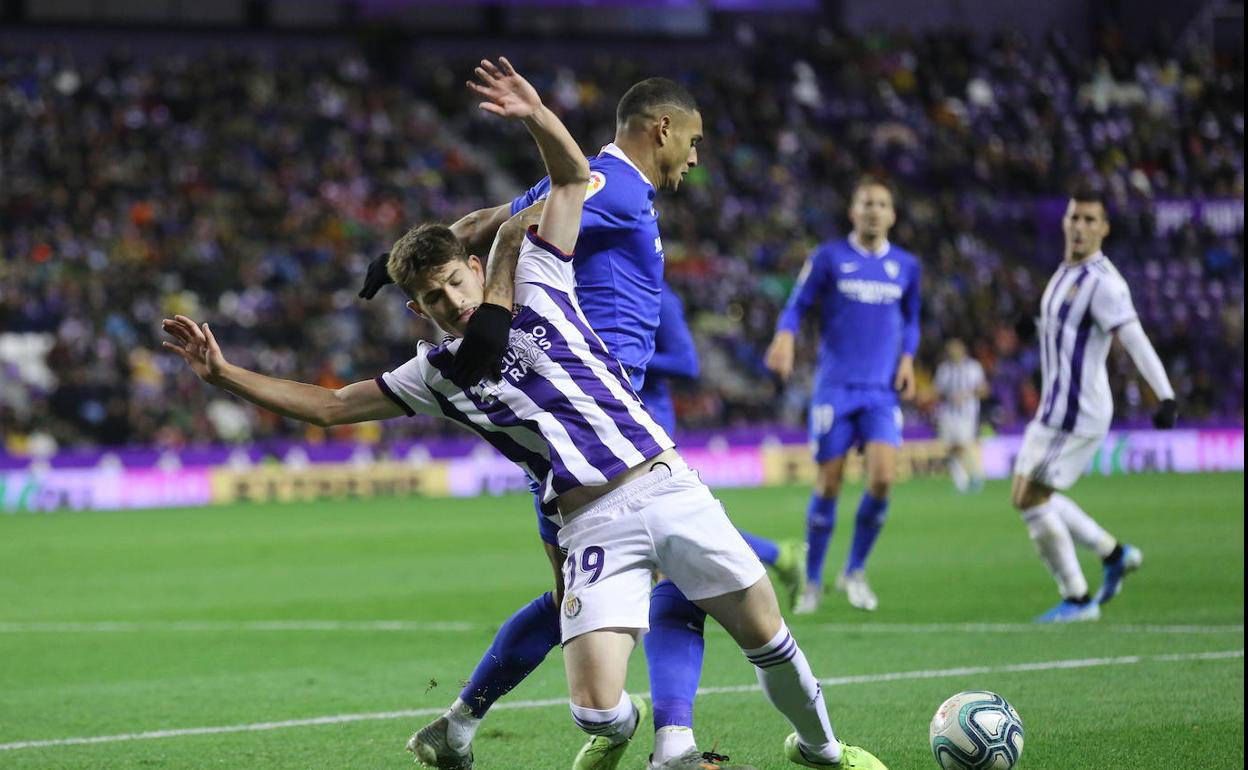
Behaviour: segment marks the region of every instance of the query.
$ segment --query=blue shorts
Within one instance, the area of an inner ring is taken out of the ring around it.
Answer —
[[[811,402],[808,425],[815,461],[823,462],[843,456],[855,447],[862,448],[869,442],[879,442],[897,446],[901,446],[903,419],[897,394],[891,390],[880,388],[839,387],[816,393]]]

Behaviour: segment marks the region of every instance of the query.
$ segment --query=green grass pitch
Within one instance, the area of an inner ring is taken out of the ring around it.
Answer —
[[[518,497],[467,500],[400,499],[133,512],[0,516],[0,768],[7,770],[254,768],[280,770],[407,767],[403,742],[430,717],[395,712],[442,709],[451,701],[504,617],[549,586],[550,574],[535,535],[530,504]],[[1084,478],[1071,495],[1116,534],[1143,547],[1145,563],[1097,624],[1052,629],[1027,623],[1057,599],[1050,579],[1035,556],[1002,481],[975,496],[958,496],[940,479],[900,484],[870,572],[882,606],[871,616],[853,610],[832,594],[818,614],[789,621],[820,678],[839,734],[874,751],[894,770],[936,768],[927,748],[927,722],[942,699],[961,689],[992,689],[1005,695],[1023,716],[1026,734],[1023,770],[1238,768],[1244,767],[1244,477],[1227,475]],[[560,655],[557,651],[488,717],[475,745],[479,770],[566,769],[582,739],[568,717]],[[780,754],[787,727],[755,689],[754,673],[720,628],[708,630],[707,659],[697,711],[699,743],[766,770],[789,767]],[[720,492],[737,525],[771,537],[801,537],[807,490],[794,487]],[[847,488],[828,566],[835,570],[845,552],[859,490]],[[642,769],[652,736],[646,724],[620,767]],[[629,690],[647,692],[644,655],[634,654]],[[109,736],[128,737],[75,744],[46,742]],[[1092,586],[1100,584],[1098,564],[1084,562]],[[172,731],[165,737],[134,737],[152,731]]]

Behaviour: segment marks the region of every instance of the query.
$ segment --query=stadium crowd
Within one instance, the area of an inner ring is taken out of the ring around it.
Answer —
[[[864,171],[886,176],[898,189],[899,223],[892,238],[925,259],[920,380],[926,385],[948,337],[967,339],[994,384],[986,415],[997,426],[1022,423],[1036,406],[1038,358],[1025,329],[1061,250],[1057,219],[1035,214],[1079,179],[1099,182],[1115,203],[1109,253],[1133,285],[1143,320],[1173,378],[1185,418],[1243,423],[1243,235],[1187,223],[1158,236],[1153,201],[1181,198],[1243,200],[1243,61],[1217,61],[1205,51],[1130,50],[1108,35],[1093,54],[1079,54],[1057,36],[1040,46],[1009,35],[981,42],[956,34],[854,38],[819,29],[784,38],[764,37],[742,26],[731,50],[647,55],[570,53],[566,60],[514,57],[555,104],[588,153],[612,138],[615,99],[636,79],[659,73],[685,81],[699,98],[707,124],[701,162],[678,192],[658,199],[670,281],[684,297],[703,363],[702,379],[676,389],[682,426],[700,427],[801,420],[810,368],[781,389],[764,371],[761,355],[803,261],[818,240],[846,234],[847,191]],[[159,318],[180,312],[209,320],[231,359],[274,375],[309,378],[331,387],[388,370],[411,355],[413,333],[436,333],[410,315],[392,289],[368,303],[355,297],[369,261],[414,221],[452,220],[473,209],[504,202],[538,178],[541,160],[478,113],[462,86],[473,60],[413,52],[394,70],[356,53],[216,53],[79,60],[68,50],[0,51],[0,335],[10,337],[10,356],[0,344],[0,430],[11,453],[84,445],[151,444],[162,446],[307,435],[304,427],[219,399],[203,409],[204,392],[176,359],[159,351]],[[1149,401],[1126,363],[1114,380],[1121,418],[1146,415]],[[430,421],[408,420],[346,429],[343,435],[379,441],[438,429]],[[931,388],[923,386],[913,419],[930,410]],[[13,332],[39,342],[16,356]]]

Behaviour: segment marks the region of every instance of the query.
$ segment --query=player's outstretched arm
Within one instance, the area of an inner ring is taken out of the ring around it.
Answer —
[[[324,427],[400,416],[404,414],[403,409],[385,395],[375,381],[362,381],[334,390],[314,385],[269,377],[231,364],[225,358],[207,323],[200,325],[185,316],[180,315],[162,321],[162,329],[177,342],[164,341],[162,346],[180,356],[200,378],[209,384],[229,391],[257,405],[284,416]]]
[[[1161,402],[1153,417],[1154,426],[1161,429],[1173,428],[1177,421],[1177,405],[1174,391],[1160,359],[1138,320],[1131,320],[1117,329],[1115,335],[1131,357],[1137,368],[1157,397]]]
[[[469,83],[470,88],[485,99],[479,106],[485,111],[502,116],[522,120],[537,144],[549,175],[550,189],[539,227],[541,237],[556,248],[566,253],[573,251],[579,233],[586,186],[591,176],[588,162],[570,133],[555,114],[542,103],[535,89],[519,74],[505,57],[501,57],[496,65],[484,59],[475,71],[478,81]]]

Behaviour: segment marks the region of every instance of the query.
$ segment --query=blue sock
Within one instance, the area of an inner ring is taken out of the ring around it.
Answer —
[[[460,695],[462,702],[466,704],[474,717],[481,718],[495,702],[527,677],[561,641],[559,613],[551,593],[547,592],[520,609],[503,624]]]
[[[856,516],[854,533],[845,569],[847,573],[863,568],[877,538],[885,522],[889,499],[878,499],[864,492]]]
[[[662,580],[652,590],[649,620],[651,630],[644,636],[644,646],[649,669],[655,730],[668,726],[693,727],[693,705],[701,674],[704,648],[703,630],[706,613],[687,599],[670,580]]]
[[[825,557],[829,542],[835,529],[836,519],[837,497],[827,498],[812,493],[807,513],[807,541],[808,545],[807,566],[807,578],[810,583],[821,584]]]
[[[769,565],[774,565],[779,557],[780,550],[778,545],[772,541],[752,534],[746,531],[738,529],[739,533],[750,547],[764,564]]]

